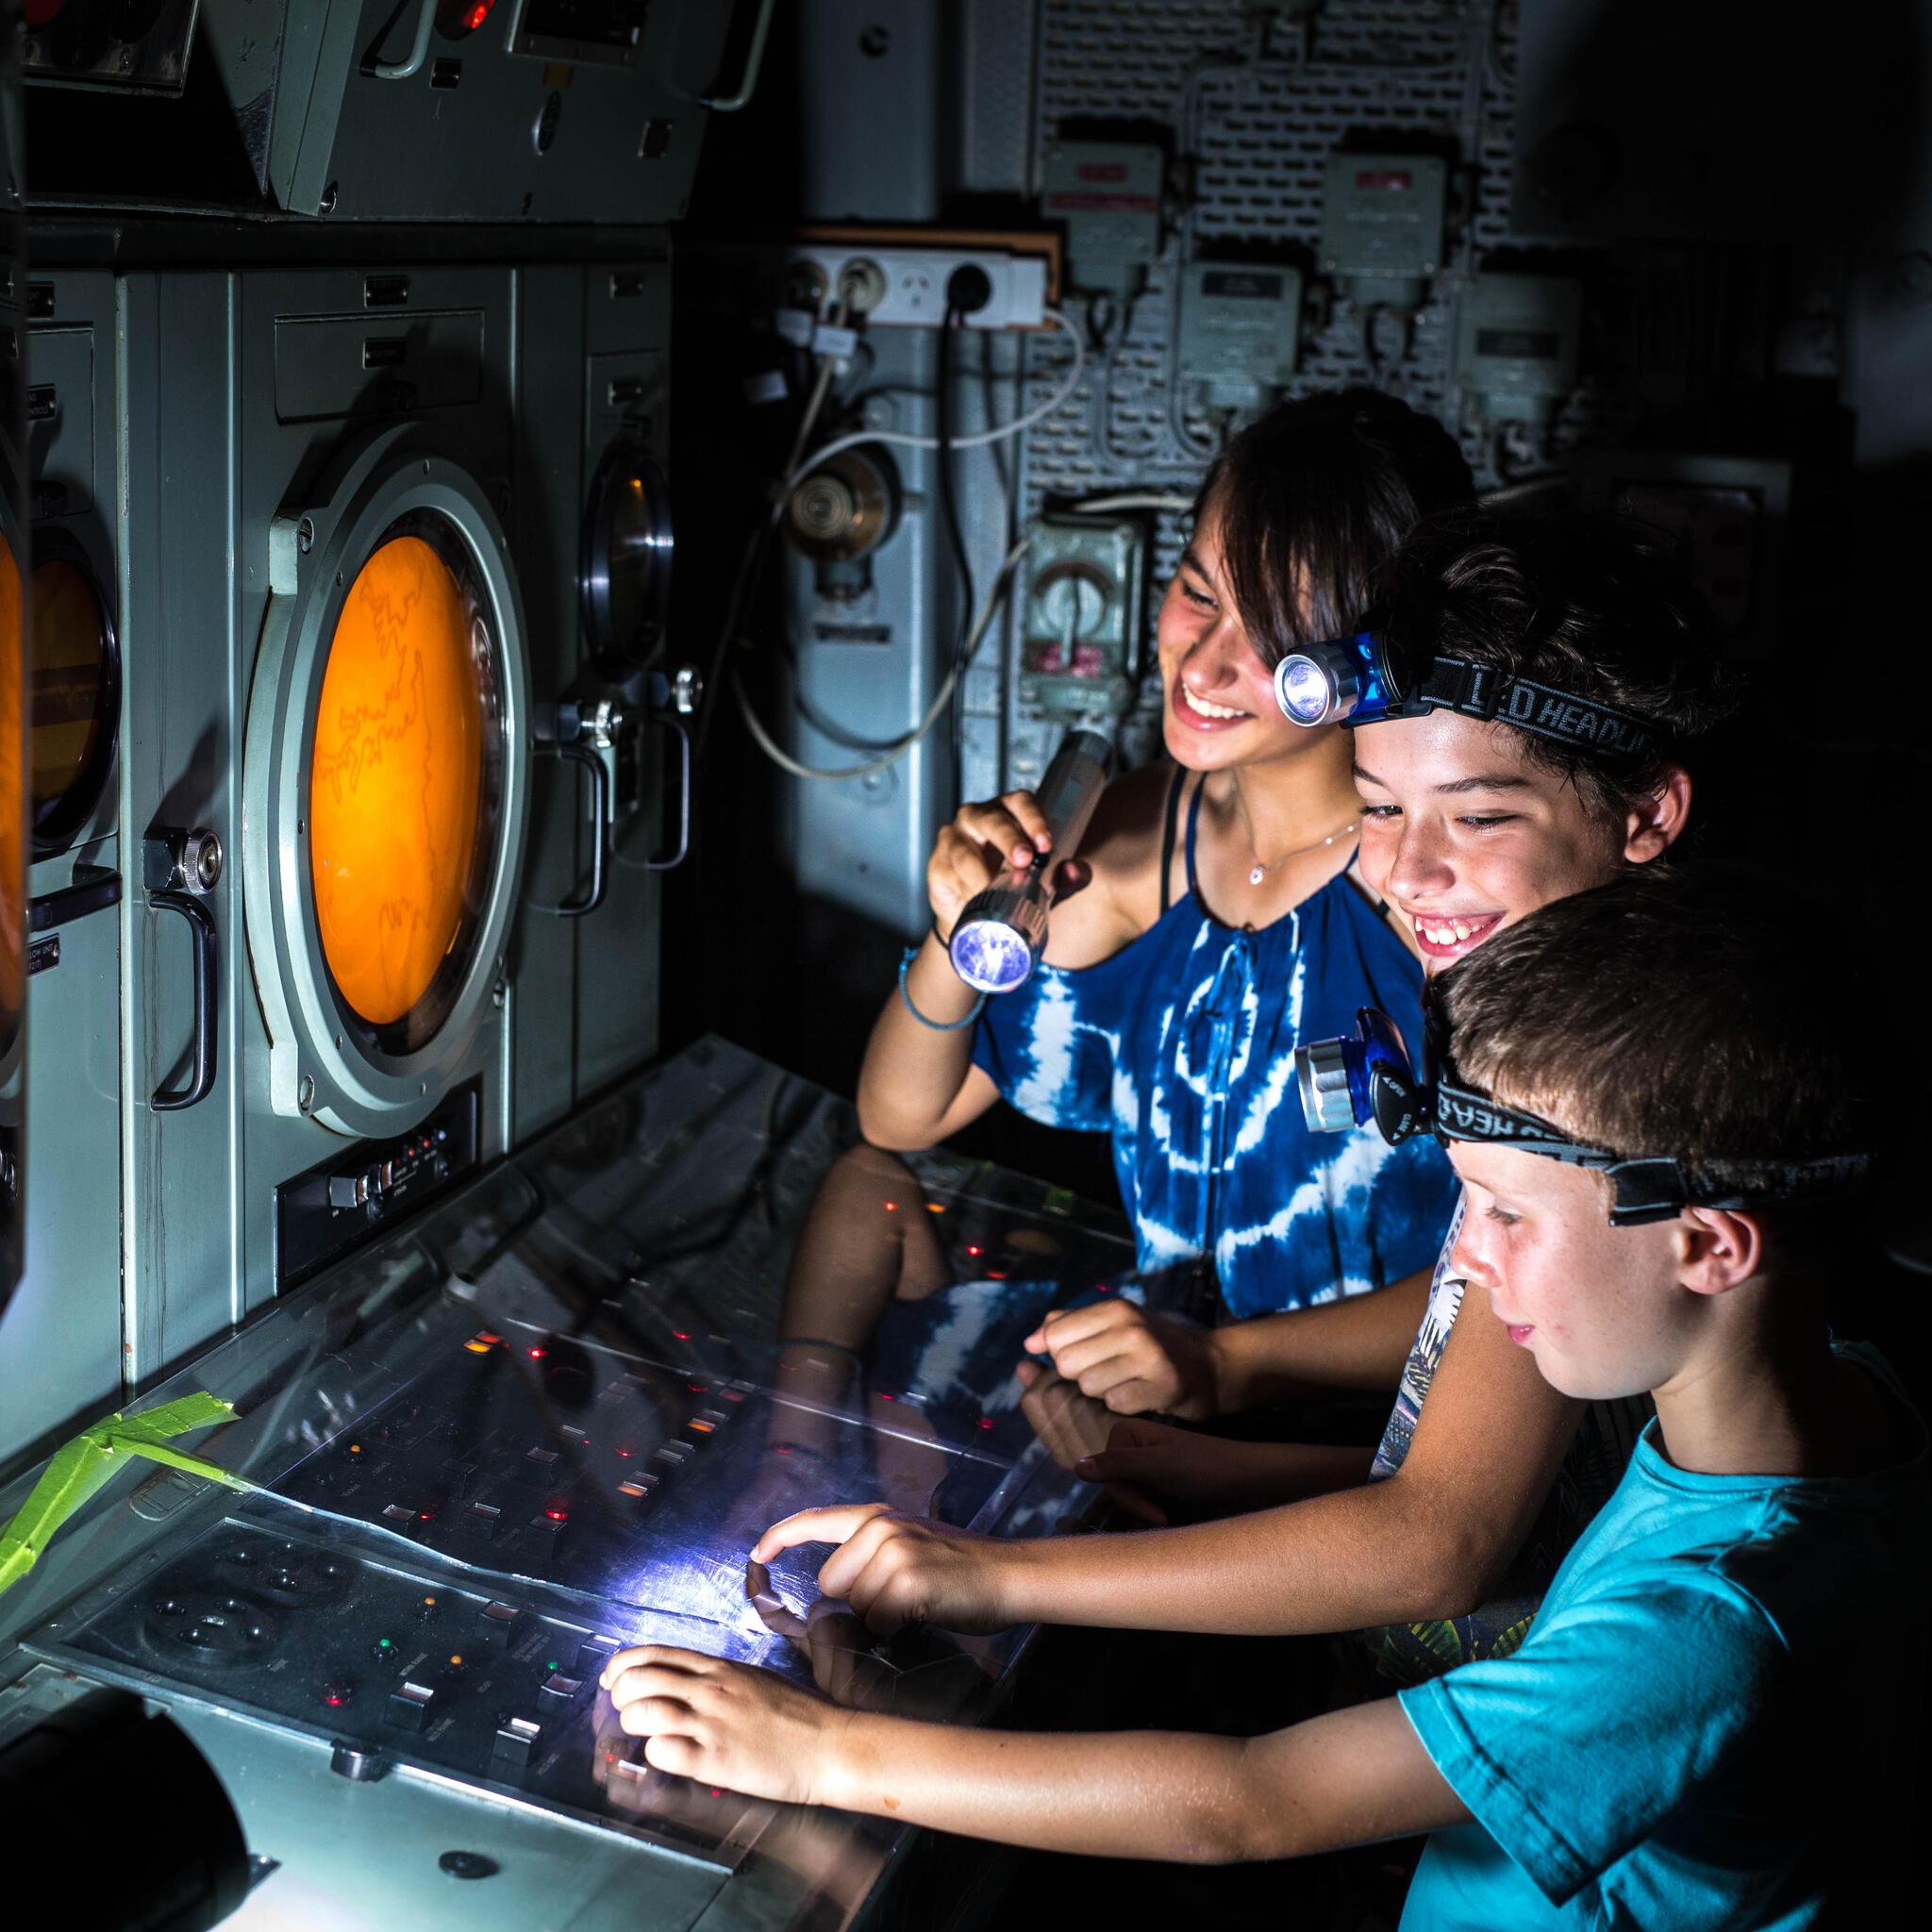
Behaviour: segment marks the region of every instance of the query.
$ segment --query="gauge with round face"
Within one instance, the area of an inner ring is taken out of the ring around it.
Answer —
[[[605,675],[620,678],[647,665],[661,637],[668,608],[674,543],[668,486],[661,471],[640,444],[622,441],[608,451],[593,477],[585,517],[580,569],[583,618],[592,657]]]
[[[119,708],[119,670],[115,637],[106,602],[92,575],[79,561],[57,555],[37,561],[31,579],[30,711],[29,754],[33,840],[38,852],[59,851],[85,826],[98,801],[111,768]]]
[[[488,881],[501,784],[502,741],[491,608],[464,540],[447,519],[419,510],[388,527],[349,585],[330,642],[315,718],[308,793],[310,873],[322,950],[342,1014],[367,1042],[391,1055],[410,1052],[431,1037],[446,1015],[466,973]]]

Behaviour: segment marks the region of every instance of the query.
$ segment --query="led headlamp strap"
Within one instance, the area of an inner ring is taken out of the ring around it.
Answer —
[[[1812,1160],[1751,1162],[1749,1185],[1722,1185],[1701,1181],[1674,1157],[1624,1158],[1574,1141],[1540,1117],[1506,1107],[1474,1091],[1440,1077],[1435,1088],[1437,1132],[1444,1139],[1510,1145],[1604,1173],[1613,1185],[1614,1200],[1609,1218],[1613,1226],[1630,1226],[1672,1218],[1690,1205],[1735,1211],[1856,1192],[1871,1176],[1875,1158],[1870,1152],[1830,1156]]]
[[[1465,715],[1507,724],[1524,732],[1574,748],[1632,755],[1654,748],[1657,736],[1646,724],[1613,708],[1526,679],[1506,677],[1490,666],[1452,658],[1433,659],[1427,676],[1406,698],[1405,709],[1450,708]]]

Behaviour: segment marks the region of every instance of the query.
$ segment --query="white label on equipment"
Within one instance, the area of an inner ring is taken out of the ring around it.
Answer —
[[[780,308],[774,317],[774,331],[780,338],[800,347],[808,347],[811,343],[817,318],[812,312],[799,308]]]
[[[815,354],[838,359],[849,358],[856,352],[858,338],[856,331],[849,328],[822,323],[816,329],[812,344]]]
[[[784,399],[790,392],[788,381],[783,372],[774,369],[757,373],[746,376],[743,381],[743,391],[747,401],[757,405]]]

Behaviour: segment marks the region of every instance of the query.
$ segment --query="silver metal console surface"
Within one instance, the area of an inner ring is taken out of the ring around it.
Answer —
[[[967,1722],[993,1712],[1029,1633],[960,1640],[922,1632],[876,1644],[847,1612],[816,1600],[814,1552],[793,1552],[748,1588],[744,1552],[765,1524],[812,1504],[868,1499],[1005,1534],[1051,1529],[1093,1504],[1023,1411],[1011,1365],[1044,1305],[1117,1289],[1132,1253],[1123,1228],[1029,1180],[944,1154],[900,1160],[860,1144],[850,1106],[724,1042],[707,1041],[638,1078],[272,1308],[136,1407],[208,1391],[238,1414],[180,1445],[246,1481],[242,1491],[136,1457],[67,1524],[0,1607],[0,1739],[92,1682],[120,1684],[170,1709],[216,1764],[257,1854],[279,1861],[231,1924],[263,1927],[836,1927],[883,1916],[908,1832],[892,1824],[755,1804],[648,1771],[595,1688],[601,1657],[622,1642],[663,1640],[757,1663],[877,1707]],[[445,1869],[446,1853],[479,1855],[488,1875],[467,1882]],[[4,1523],[40,1474],[27,1469],[0,1494]],[[127,1801],[103,1765],[102,1805]]]

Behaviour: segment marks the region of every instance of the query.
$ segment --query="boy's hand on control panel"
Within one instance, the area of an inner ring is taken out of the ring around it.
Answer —
[[[765,1671],[668,1646],[643,1645],[619,1651],[608,1659],[600,1676],[625,1733],[646,1739],[644,1757],[655,1770],[775,1802],[806,1804],[838,1802],[825,1775],[852,1715]]]
[[[751,1552],[752,1561],[767,1563],[785,1550],[814,1541],[839,1544],[819,1572],[818,1583],[824,1595],[844,1600],[874,1633],[884,1635],[921,1622],[961,1632],[983,1633],[1003,1628],[1018,1620],[1006,1609],[1002,1591],[1003,1554],[1016,1547],[921,1519],[893,1514],[885,1503],[809,1508],[769,1527]]]
[[[1048,1356],[1058,1374],[1116,1413],[1163,1412],[1188,1420],[1203,1420],[1220,1411],[1218,1357],[1214,1334],[1174,1317],[1152,1312],[1128,1299],[1113,1298],[1084,1307],[1051,1312],[1023,1344],[1030,1354]]]

